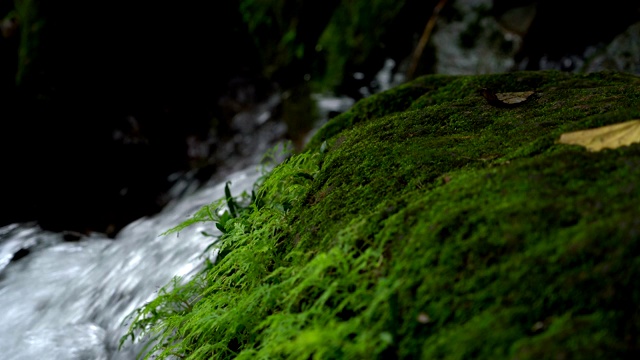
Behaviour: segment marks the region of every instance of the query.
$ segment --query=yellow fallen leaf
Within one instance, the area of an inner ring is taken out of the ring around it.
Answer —
[[[614,149],[622,146],[626,146],[640,141],[640,119],[636,119],[630,121],[587,130],[573,132],[562,134],[558,142],[563,144],[578,145],[586,147],[590,151],[599,151],[605,148],[609,148]]]

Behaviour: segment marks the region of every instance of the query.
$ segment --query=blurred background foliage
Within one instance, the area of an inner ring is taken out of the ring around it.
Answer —
[[[568,71],[586,71],[607,68],[640,73],[637,44],[640,36],[640,6],[632,1],[612,0],[604,6],[592,6],[577,0],[248,0],[213,2],[194,1],[104,0],[0,0],[0,96],[3,105],[0,115],[0,151],[4,168],[11,169],[2,190],[6,206],[12,209],[0,218],[0,224],[37,219],[43,227],[56,230],[99,231],[112,235],[133,219],[159,211],[169,201],[176,174],[193,174],[200,183],[251,153],[263,151],[256,143],[290,139],[299,150],[314,126],[318,114],[313,94],[346,96],[355,100],[389,87],[389,75],[398,81],[428,73],[465,74],[556,68]],[[387,85],[378,80],[381,69],[387,70]],[[406,77],[410,62],[416,64],[415,72]],[[268,112],[267,120],[253,121]],[[426,39],[424,51],[417,45]],[[254,117],[241,115],[254,110]],[[615,49],[607,44],[622,43]]]
[[[324,91],[343,93],[349,92],[350,75],[355,72],[361,72],[370,78],[382,68],[385,58],[393,57],[398,58],[405,57],[411,52],[416,36],[430,16],[436,1],[349,0],[311,1],[271,0],[242,0],[240,4],[241,13],[251,35],[261,55],[264,75],[286,86],[307,77],[316,93]]]
[[[360,72],[369,80],[382,68],[385,60],[391,58],[398,67],[409,59],[436,7],[443,7],[438,23],[441,27],[471,18],[458,33],[455,46],[472,49],[489,26],[486,19],[492,17],[504,31],[490,34],[505,53],[517,50],[516,58],[521,60],[535,52],[533,61],[516,66],[536,70],[539,58],[547,54],[559,57],[582,51],[587,45],[605,42],[639,19],[639,5],[614,0],[605,7],[590,6],[576,0],[549,1],[541,0],[440,0],[324,0],[242,0],[211,5],[196,2],[102,1],[88,3],[77,0],[63,0],[54,5],[42,0],[0,0],[4,43],[17,37],[18,67],[12,70],[7,61],[11,56],[7,45],[3,44],[3,73],[14,71],[17,85],[32,88],[47,82],[46,78],[70,69],[68,62],[94,76],[98,69],[87,69],[87,64],[103,64],[115,70],[101,69],[105,74],[133,78],[149,83],[181,71],[183,79],[191,76],[223,82],[228,78],[239,75],[261,76],[286,90],[309,80],[313,91],[348,93],[353,73]],[[438,72],[434,51],[431,47],[424,56],[418,75]],[[152,63],[163,64],[163,72],[139,71],[144,68],[156,69]],[[54,82],[69,82],[70,71]],[[217,87],[210,82],[199,91]],[[520,44],[527,36],[536,40]],[[509,37],[521,37],[514,45]]]
[[[200,72],[209,67],[229,74],[220,66],[233,64],[231,73],[240,73],[239,67],[246,71],[257,72],[285,88],[296,85],[305,78],[313,80],[314,91],[335,91],[341,87],[349,70],[370,68],[374,72],[382,66],[381,51],[396,56],[399,49],[405,57],[415,41],[415,36],[429,17],[435,1],[347,0],[247,0],[206,6],[186,3],[154,3],[141,1],[86,4],[79,1],[62,1],[55,4],[39,0],[2,0],[3,29],[8,29],[4,40],[17,37],[17,69],[3,69],[3,74],[14,70],[16,85],[33,90],[67,68],[65,60],[85,71],[86,63],[102,63],[118,69],[131,68],[155,56],[169,55],[171,59],[184,58]],[[184,50],[179,54],[163,54],[159,47],[174,49],[176,42],[184,43],[175,50]],[[217,57],[201,56],[203,50],[217,53]],[[163,75],[171,75],[175,70],[167,67]],[[187,61],[175,61],[174,66],[184,65]],[[3,57],[11,57],[5,47]],[[143,74],[137,73],[146,80],[153,80]],[[115,72],[104,69],[110,76]],[[164,62],[156,57],[155,62]],[[202,59],[211,60],[204,64]]]

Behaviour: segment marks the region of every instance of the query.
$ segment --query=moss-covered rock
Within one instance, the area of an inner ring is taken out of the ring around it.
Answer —
[[[445,358],[449,359],[628,358],[640,352],[640,144],[598,152],[555,142],[562,133],[640,118],[640,77],[615,73],[577,75],[555,72],[521,72],[486,76],[429,76],[358,102],[350,111],[331,120],[312,140],[304,153],[294,156],[275,168],[260,186],[255,203],[238,218],[226,221],[221,253],[226,254],[189,283],[165,289],[157,299],[138,311],[130,336],[145,328],[157,337],[156,355],[180,354],[190,359],[304,359]],[[535,90],[534,96],[520,106],[507,109],[490,106],[478,91],[486,86],[500,92]]]

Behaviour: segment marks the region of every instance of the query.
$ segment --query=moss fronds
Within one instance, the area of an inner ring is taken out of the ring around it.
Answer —
[[[554,72],[521,73],[467,77],[425,77],[357,104],[351,111],[336,118],[312,142],[305,153],[293,157],[275,168],[260,187],[250,210],[228,220],[219,247],[227,254],[189,283],[177,283],[160,293],[159,297],[138,311],[132,330],[144,330],[159,340],[146,356],[157,355],[162,358],[177,354],[186,359],[372,359],[381,358],[428,359],[577,358],[604,359],[629,357],[640,349],[640,221],[638,217],[640,166],[640,144],[593,153],[579,147],[555,143],[561,133],[638,118],[640,114],[640,82],[637,77],[612,73],[576,76]],[[485,87],[503,91],[536,90],[535,98],[515,109],[501,109],[487,104],[477,90]]]

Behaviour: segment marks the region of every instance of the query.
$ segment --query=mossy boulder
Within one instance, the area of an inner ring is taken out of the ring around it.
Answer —
[[[157,299],[138,311],[130,336],[144,328],[156,338],[155,356],[165,357],[175,353],[190,359],[392,359],[578,359],[632,358],[640,352],[640,144],[595,152],[556,141],[562,133],[640,118],[640,77],[616,73],[578,75],[556,72],[518,72],[484,76],[427,76],[363,100],[324,126],[301,154],[292,157],[274,169],[260,185],[255,202],[235,219],[226,220],[219,259],[191,281],[164,289]],[[481,87],[499,92],[536,91],[522,106],[507,109],[491,106],[480,94]]]

